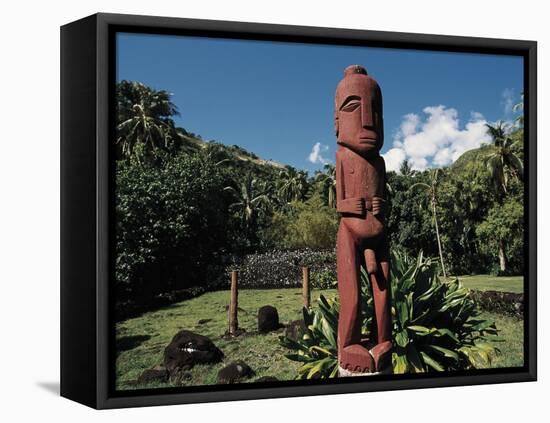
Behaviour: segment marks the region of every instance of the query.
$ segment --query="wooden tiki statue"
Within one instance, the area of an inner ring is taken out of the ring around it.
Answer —
[[[383,112],[381,91],[377,82],[367,74],[366,68],[356,65],[345,68],[344,77],[337,86],[335,100],[335,126],[338,148],[336,155],[336,176],[337,210],[341,217],[337,238],[337,266],[340,313],[338,325],[338,349],[340,374],[361,374],[387,371],[391,366],[392,330],[389,276],[389,250],[384,221],[385,189],[385,163],[379,152],[383,144]],[[374,306],[374,319],[367,338],[362,335],[361,296],[361,265],[366,269],[372,287]]]

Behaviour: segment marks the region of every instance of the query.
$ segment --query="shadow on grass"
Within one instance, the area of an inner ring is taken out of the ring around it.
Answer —
[[[117,351],[120,352],[134,349],[143,343],[151,338],[149,335],[136,335],[134,336],[125,336],[118,339],[116,343],[117,345]]]

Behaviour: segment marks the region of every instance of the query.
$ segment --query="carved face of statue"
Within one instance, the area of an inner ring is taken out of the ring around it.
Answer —
[[[380,152],[383,144],[383,131],[382,98],[380,87],[376,81],[368,75],[364,67],[353,65],[346,68],[343,79],[339,84],[336,91],[335,106],[335,127],[338,144],[344,146],[361,155],[366,156]]]

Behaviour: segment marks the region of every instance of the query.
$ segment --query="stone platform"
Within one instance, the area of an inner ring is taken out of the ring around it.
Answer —
[[[338,377],[348,377],[367,376],[384,375],[388,374],[392,374],[392,368],[390,367],[386,367],[388,368],[381,370],[383,371],[368,373],[363,373],[353,372],[345,369],[339,366],[338,369]]]

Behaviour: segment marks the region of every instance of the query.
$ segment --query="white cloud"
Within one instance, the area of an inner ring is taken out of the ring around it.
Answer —
[[[477,148],[484,143],[490,142],[490,138],[486,131],[486,121],[480,113],[472,111],[469,122],[461,129],[457,110],[440,105],[423,108],[423,116],[413,113],[405,115],[399,129],[394,137],[393,146],[384,156],[387,169],[397,171],[403,160],[409,160],[411,167],[416,170],[423,170],[431,166],[445,166],[451,164],[466,151]]]
[[[308,157],[308,161],[314,164],[327,164],[332,162],[321,155],[329,151],[329,147],[326,145],[324,145],[319,142],[317,142],[313,147]]]
[[[505,88],[502,93],[501,96],[501,104],[503,108],[505,115],[508,115],[512,113],[514,104],[514,91],[513,89]]]
[[[391,171],[398,171],[401,164],[406,158],[406,154],[402,148],[396,147],[398,148],[393,148],[388,151],[383,155],[385,162],[386,166],[386,170]]]
[[[470,114],[470,120],[473,121],[479,121],[484,120],[484,115],[478,112],[472,111]]]
[[[419,116],[415,114],[411,113],[404,116],[404,119],[400,127],[400,132],[405,136],[407,136],[413,134],[416,130],[420,122]]]

